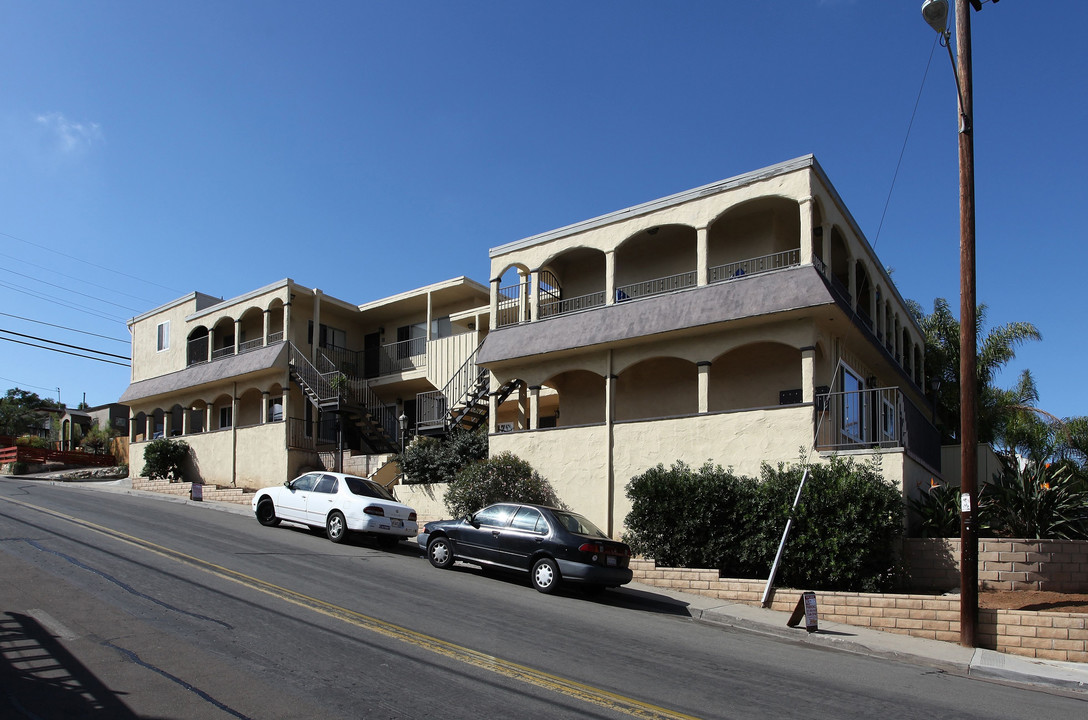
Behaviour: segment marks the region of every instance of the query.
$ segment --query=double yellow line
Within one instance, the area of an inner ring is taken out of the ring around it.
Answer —
[[[2,498],[8,502],[63,520],[173,561],[178,562],[306,609],[392,639],[407,643],[447,658],[610,710],[649,720],[694,720],[693,716],[677,712],[499,658],[354,611],[265,581],[131,535],[53,510],[11,498]]]

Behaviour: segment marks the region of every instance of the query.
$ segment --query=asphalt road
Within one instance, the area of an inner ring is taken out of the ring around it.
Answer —
[[[575,590],[548,597],[535,592],[524,578],[489,574],[463,565],[446,572],[431,568],[411,542],[387,552],[364,540],[338,546],[301,528],[263,528],[250,516],[150,498],[5,477],[0,489],[0,718],[291,718],[335,716],[365,718],[613,718],[630,717],[978,718],[1071,717],[1084,715],[1088,704],[1075,697],[962,677],[925,667],[805,646],[781,639],[694,623],[680,601],[646,590],[621,589],[590,598]]]

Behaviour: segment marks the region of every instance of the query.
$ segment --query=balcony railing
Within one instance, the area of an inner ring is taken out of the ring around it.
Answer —
[[[800,265],[800,249],[790,250],[755,258],[747,259],[710,268],[710,283],[717,283],[795,266]]]
[[[260,348],[264,346],[263,338],[257,338],[257,339],[240,342],[238,350],[239,354],[249,352]]]
[[[618,287],[616,291],[616,301],[620,302],[667,293],[679,290],[695,287],[697,283],[695,270],[684,273],[631,284]]]
[[[603,306],[605,305],[606,295],[604,291],[600,291],[576,297],[545,302],[540,304],[539,311],[540,319]]]
[[[502,327],[516,324],[529,320],[528,309],[528,283],[524,282],[498,289],[498,304],[496,310],[496,327]]]
[[[933,467],[939,467],[940,443],[939,434],[928,419],[898,388],[891,387],[857,391],[828,393],[816,396],[818,428],[815,445],[819,451],[840,451],[873,448],[905,448]]]
[[[411,339],[383,345],[381,354],[380,373],[384,375],[413,370],[427,367],[426,337],[411,338]]]
[[[235,353],[235,349],[233,345],[213,350],[211,357],[213,361],[224,357],[233,356]]]

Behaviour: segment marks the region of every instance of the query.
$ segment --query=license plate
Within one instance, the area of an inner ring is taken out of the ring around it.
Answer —
[[[403,520],[394,518],[391,522],[393,528],[403,528],[404,525]]]
[[[618,561],[617,556],[606,556],[606,564],[609,566],[616,566]]]

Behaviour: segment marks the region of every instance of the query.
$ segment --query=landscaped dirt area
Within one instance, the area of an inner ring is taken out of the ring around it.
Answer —
[[[980,591],[978,595],[979,608],[992,609],[1008,609],[1049,612],[1088,613],[1088,594],[1082,594],[1035,591]]]

